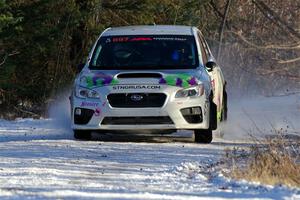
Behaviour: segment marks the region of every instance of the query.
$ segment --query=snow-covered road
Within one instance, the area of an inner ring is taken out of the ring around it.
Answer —
[[[217,166],[219,159],[223,156],[225,148],[247,144],[243,143],[233,143],[229,141],[218,139],[208,145],[202,145],[191,143],[192,139],[179,134],[176,138],[161,137],[132,137],[131,141],[123,141],[117,137],[110,138],[103,142],[98,140],[90,141],[73,141],[70,130],[63,128],[57,128],[55,120],[40,120],[24,119],[13,121],[0,120],[0,199],[140,199],[300,199],[300,191],[281,187],[269,187],[230,180],[222,176]]]
[[[271,98],[259,98],[231,101],[229,120],[226,127],[224,139],[214,139],[213,143],[208,145],[194,144],[190,133],[165,136],[118,135],[116,136],[108,135],[99,139],[99,135],[95,137],[93,141],[77,141],[73,139],[68,118],[68,103],[64,102],[51,109],[53,119],[42,119],[38,120],[22,119],[11,121],[0,120],[0,199],[173,199],[296,199],[300,199],[300,189],[293,189],[280,186],[274,187],[240,181],[230,180],[222,175],[219,164],[226,148],[239,147],[244,147],[249,144],[249,140],[244,139],[248,136],[241,133],[252,128],[251,133],[267,132],[272,128],[287,129],[290,133],[300,134],[300,94],[292,96]]]

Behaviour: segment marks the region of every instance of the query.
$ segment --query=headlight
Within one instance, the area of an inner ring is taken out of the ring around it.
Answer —
[[[98,92],[97,91],[88,89],[83,87],[77,86],[75,90],[75,96],[81,98],[100,98],[100,96]]]
[[[185,89],[180,90],[176,93],[175,98],[183,98],[187,97],[202,96],[204,93],[204,86],[203,84],[199,84],[199,85]]]

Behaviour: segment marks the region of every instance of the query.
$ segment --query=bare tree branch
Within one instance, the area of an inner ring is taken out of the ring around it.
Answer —
[[[291,63],[295,62],[300,61],[300,57],[296,58],[295,58],[287,60],[279,60],[278,63],[283,64]]]
[[[300,81],[300,74],[291,73],[289,67],[282,67],[284,68],[276,69],[269,69],[263,68],[256,70],[256,73],[260,75],[264,75],[263,76],[275,74],[277,75],[286,77],[291,80]]]
[[[292,45],[281,45],[283,46],[271,44],[272,45],[258,45],[251,42],[244,37],[241,32],[227,31],[229,33],[235,34],[237,36],[244,42],[250,46],[254,47],[258,49],[278,49],[285,50],[300,49],[300,42],[297,43]]]
[[[21,108],[19,108],[15,106],[13,106],[15,110],[19,111],[23,113],[28,114],[34,117],[38,117],[39,119],[40,115],[30,111],[25,110]]]
[[[222,19],[224,19],[224,17],[223,13],[221,13],[217,7],[216,2],[215,4],[214,0],[211,0],[209,4],[209,7],[211,7],[216,15],[218,17]],[[225,24],[228,30],[229,29],[230,29],[229,23],[227,19],[225,22]]]
[[[280,27],[284,28],[283,29],[283,30],[287,30],[290,34],[299,39],[300,39],[300,33],[294,29],[294,28],[290,26],[283,20],[271,9],[263,2],[260,0],[252,0],[252,1],[257,7],[265,16],[267,18],[272,21]]]
[[[226,19],[228,14],[231,1],[232,0],[227,0],[227,1],[225,9],[224,15],[221,26],[219,34],[219,43],[217,56],[217,60],[219,59],[221,51],[221,46],[223,38],[223,34],[226,22]]]
[[[289,68],[287,67],[283,68],[277,69],[268,69],[264,68],[258,69],[256,70],[258,74],[263,75],[268,75],[276,73],[285,72],[289,71]]]
[[[8,57],[16,55],[20,53],[21,52],[15,51],[9,54],[5,54],[3,59],[0,64],[0,66],[4,65]]]
[[[114,11],[110,9],[107,9],[108,12],[112,15],[116,16],[116,17],[127,25],[130,25],[130,23],[125,20],[125,19],[121,17]]]

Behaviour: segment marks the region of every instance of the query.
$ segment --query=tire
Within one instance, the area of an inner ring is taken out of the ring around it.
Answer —
[[[227,94],[226,90],[224,90],[223,97],[223,104],[224,102],[223,106],[222,117],[222,121],[226,121],[227,119],[228,108],[227,105]]]
[[[74,134],[74,138],[80,140],[91,140],[91,131],[83,130],[73,130]]]
[[[198,130],[194,130],[194,136],[195,140],[193,140],[197,143],[207,144],[211,143],[213,138],[212,131],[211,129],[196,129]]]

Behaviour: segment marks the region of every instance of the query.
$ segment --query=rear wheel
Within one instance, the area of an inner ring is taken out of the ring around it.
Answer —
[[[213,138],[212,134],[212,130],[210,129],[197,129],[199,130],[194,130],[194,134],[195,142],[198,143],[207,144],[211,143]]]
[[[90,140],[91,138],[91,131],[83,130],[73,130],[74,134],[74,138],[76,139],[83,140]]]

